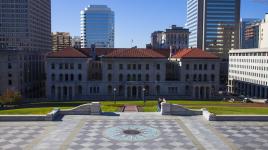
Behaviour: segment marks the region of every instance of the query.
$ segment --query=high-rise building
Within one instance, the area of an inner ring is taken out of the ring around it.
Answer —
[[[51,0],[1,0],[0,3],[0,70],[0,96],[7,90],[14,90],[21,93],[23,97],[30,98],[36,98],[45,97],[45,54],[51,50]]]
[[[151,36],[151,44],[153,49],[160,49],[165,47],[165,42],[166,36],[164,31],[156,31],[152,33]]]
[[[52,35],[52,50],[54,51],[61,50],[67,47],[70,47],[71,45],[71,38],[70,33],[66,32],[53,32]]]
[[[81,47],[84,48],[90,48],[92,44],[95,44],[97,48],[113,48],[114,46],[114,12],[109,8],[105,5],[91,5],[84,9],[86,10],[81,11]]]
[[[265,17],[261,23],[260,26],[260,35],[259,44],[260,48],[268,48],[268,13],[266,13]]]
[[[227,55],[229,50],[239,48],[239,35],[240,13],[240,0],[187,0],[187,20],[186,27],[190,29],[189,46],[194,47],[201,48],[206,51],[214,52]]]
[[[21,50],[42,51],[46,51],[51,50],[51,0],[19,0],[21,1],[15,0],[0,0],[0,7],[1,8],[0,15],[0,50]]]
[[[73,36],[72,39],[72,47],[75,48],[81,48],[81,37],[79,36]]]
[[[151,38],[152,46],[154,49],[158,49],[165,48],[163,49],[170,48],[170,46],[171,46],[177,49],[179,49],[188,48],[189,34],[190,34],[189,30],[182,27],[177,27],[176,25],[172,25],[171,28],[166,29],[166,31],[157,31],[152,33]]]
[[[258,43],[259,35],[259,24],[261,21],[261,19],[253,18],[242,18],[240,22],[240,47],[241,49],[256,48],[258,48],[259,42]],[[257,43],[257,47],[256,46],[256,41]]]

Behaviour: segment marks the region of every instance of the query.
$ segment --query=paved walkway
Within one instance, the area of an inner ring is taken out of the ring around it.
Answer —
[[[268,122],[206,122],[201,116],[189,117],[167,116],[162,116],[158,113],[128,113],[124,112],[113,116],[64,116],[63,121],[55,122],[0,122],[0,149],[5,150],[24,149],[28,150],[32,149],[43,150],[63,150],[67,149],[72,150],[82,149],[93,150],[145,150],[149,149],[160,150],[200,149],[217,150],[239,149],[246,150],[258,149],[268,150]]]

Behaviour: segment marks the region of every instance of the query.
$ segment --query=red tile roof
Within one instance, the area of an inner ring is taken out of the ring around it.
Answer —
[[[197,48],[193,48],[195,49],[183,49],[175,53],[172,57],[173,58],[191,59],[219,59],[219,57],[209,52],[207,52]]]
[[[62,50],[48,53],[47,57],[52,58],[87,58],[87,56],[81,52],[71,47],[67,47],[69,48],[66,48]]]
[[[106,58],[165,58],[167,57],[153,50],[149,49],[137,49],[133,48],[135,49],[116,49],[104,56]]]

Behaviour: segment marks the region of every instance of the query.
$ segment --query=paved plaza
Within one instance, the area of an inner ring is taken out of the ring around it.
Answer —
[[[210,122],[206,121],[200,116],[189,117],[171,116],[162,116],[158,113],[118,113],[113,115],[101,116],[65,116],[62,121],[52,122],[0,122],[0,149],[7,150],[31,149],[50,150],[62,150],[66,149],[71,150],[83,149],[92,150],[178,150],[182,149],[193,150],[201,149],[216,150],[241,149],[250,150],[254,149],[259,150],[268,150],[268,122]]]

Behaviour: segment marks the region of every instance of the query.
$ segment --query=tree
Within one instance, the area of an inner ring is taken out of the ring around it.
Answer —
[[[2,106],[5,105],[14,103],[20,101],[22,99],[21,95],[18,91],[7,89],[0,98],[0,103]]]

